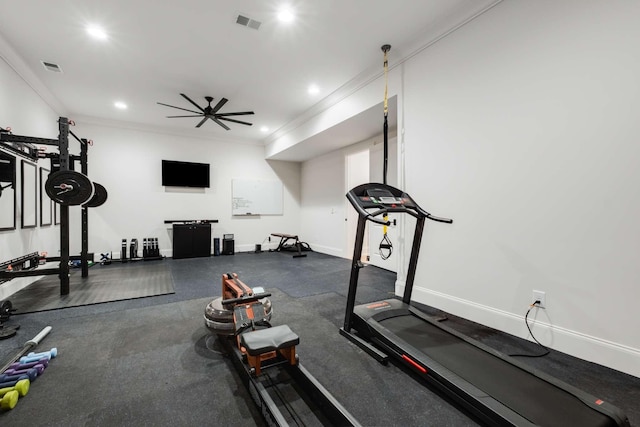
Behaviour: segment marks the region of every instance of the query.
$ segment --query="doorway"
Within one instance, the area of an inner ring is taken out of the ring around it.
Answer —
[[[345,159],[345,176],[346,192],[359,185],[369,182],[370,176],[370,152],[368,146],[366,148],[346,154]],[[346,224],[347,248],[347,254],[352,259],[354,250],[358,218],[358,214],[345,198],[346,208],[346,215],[345,220]],[[367,235],[365,233],[361,261],[367,263],[369,256],[369,248]]]

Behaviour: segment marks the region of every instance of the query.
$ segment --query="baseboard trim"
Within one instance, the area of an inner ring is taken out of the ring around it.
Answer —
[[[632,347],[552,324],[545,311],[541,309],[529,314],[529,323],[537,340],[549,348],[638,377],[640,377],[640,350]],[[516,314],[435,291],[415,287],[413,291],[413,300],[498,330],[531,341],[531,337],[524,322],[524,314]],[[396,281],[395,292],[401,296],[404,290],[404,281]]]
[[[327,246],[321,245],[314,243],[309,243],[309,245],[314,252],[317,252],[338,257],[345,258],[344,254],[342,249]]]

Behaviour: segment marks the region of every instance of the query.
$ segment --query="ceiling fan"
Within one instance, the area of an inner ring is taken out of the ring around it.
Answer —
[[[202,108],[185,94],[181,93],[180,95],[193,105],[200,111],[195,111],[180,107],[170,105],[158,102],[157,104],[194,113],[194,115],[170,116],[166,118],[203,117],[202,120],[196,125],[196,129],[200,127],[209,119],[215,122],[226,130],[230,130],[230,128],[225,124],[220,120],[251,126],[252,123],[233,119],[228,116],[254,115],[254,111],[222,113],[217,113],[221,108],[229,99],[223,98],[213,107],[210,105],[214,98],[209,96],[205,96],[205,100],[209,103],[206,107]]]

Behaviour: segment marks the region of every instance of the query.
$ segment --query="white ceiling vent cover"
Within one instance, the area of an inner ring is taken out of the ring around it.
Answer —
[[[58,65],[54,63],[43,61],[41,61],[42,64],[46,70],[53,72],[61,73],[63,71],[62,70],[59,65]]]
[[[261,27],[261,22],[250,18],[241,14],[240,13],[237,17],[236,22],[237,24],[251,28],[257,30]]]

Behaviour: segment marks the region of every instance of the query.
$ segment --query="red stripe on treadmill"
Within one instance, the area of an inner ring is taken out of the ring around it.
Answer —
[[[409,363],[415,368],[424,374],[428,373],[427,372],[427,370],[416,362],[407,356],[403,354],[402,357],[402,359]]]

